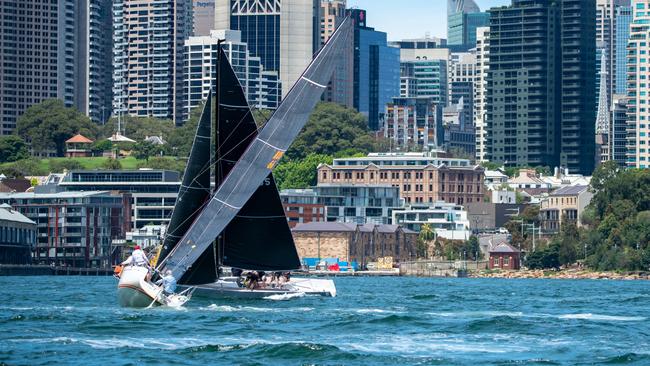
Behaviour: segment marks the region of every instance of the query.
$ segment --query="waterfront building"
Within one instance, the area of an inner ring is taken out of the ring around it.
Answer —
[[[313,55],[319,48],[321,42],[320,33],[320,0],[216,0],[216,13],[214,29],[228,29],[241,31],[242,41],[248,45],[249,49],[253,55],[259,57],[265,70],[278,72],[282,89],[280,94],[284,97],[311,61]]]
[[[627,102],[626,95],[620,95],[616,94],[613,99],[613,107],[611,112],[612,132],[611,150],[612,160],[616,162],[619,166],[626,167],[627,159],[626,155],[627,151]]]
[[[213,28],[215,23],[215,7],[216,5],[215,0],[193,0],[193,36],[208,36]]]
[[[488,159],[511,166],[564,166],[577,173],[590,174],[594,169],[595,127],[596,107],[594,70],[595,66],[595,3],[579,0],[564,0],[553,2],[538,0],[513,0],[512,5],[490,9],[490,55],[487,99]]]
[[[2,203],[0,206],[0,264],[31,264],[32,260],[32,249],[36,247],[36,223],[19,212],[15,210],[8,204]]]
[[[367,223],[376,224],[389,224],[391,219],[391,214],[393,210],[402,206],[403,202],[400,197],[399,188],[386,184],[351,184],[347,182],[335,182],[333,183],[319,183],[314,189],[318,197],[319,204],[325,205],[326,221],[331,222],[345,222],[361,224]]]
[[[395,47],[389,46],[387,42],[387,34],[366,26],[367,19],[365,10],[353,9],[348,11],[354,20],[354,48],[353,63],[354,67],[353,90],[353,107],[368,118],[368,127],[375,132],[381,128],[380,121],[384,112],[385,105],[394,97],[399,96],[400,90],[400,50]]]
[[[128,230],[140,229],[146,225],[166,225],[169,221],[181,183],[179,172],[172,171],[144,169],[142,170],[73,170],[63,174],[51,174],[43,186],[36,186],[36,192],[62,192],[113,191],[121,193],[130,208],[124,214],[124,219],[128,224]]]
[[[37,227],[36,245],[33,254],[33,263],[77,267],[109,267],[115,254],[111,245],[112,239],[124,237],[126,230],[123,213],[131,209],[124,204],[122,195],[104,191],[88,191],[82,192],[35,193],[0,193],[0,203],[8,204],[25,216],[36,223]]]
[[[488,26],[490,17],[489,13],[481,12],[479,8],[473,0],[448,0],[447,5],[447,43],[451,46],[460,46],[465,50],[474,48],[476,44],[476,30],[480,27]]]
[[[192,33],[192,0],[113,0],[113,10],[114,43],[113,50],[113,106],[114,114],[171,119],[180,125],[184,122],[181,117],[183,105],[181,95],[183,88],[183,43]]]
[[[321,222],[325,221],[326,215],[326,207],[322,202],[317,192],[313,189],[286,189],[279,192],[289,225],[292,228],[300,223]]]
[[[569,223],[575,224],[579,227],[582,226],[580,219],[583,213],[593,197],[593,193],[589,190],[589,186],[585,185],[579,185],[577,186],[569,186],[557,189],[551,193],[546,199],[542,200],[540,208],[541,230],[548,233],[558,233],[563,225]]]
[[[524,192],[532,196],[550,192],[552,188],[552,184],[550,182],[546,182],[538,176],[534,169],[520,169],[517,176],[509,179],[507,183],[509,187],[520,192]]]
[[[403,147],[407,149],[418,148],[428,150],[434,147],[438,147],[443,143],[442,128],[442,109],[434,98],[426,97],[395,97],[391,102],[386,104],[383,122],[383,128],[384,137],[391,140],[394,145]]]
[[[111,31],[111,0],[8,0],[0,2],[0,103],[0,135],[13,134],[17,119],[27,108],[46,99],[59,98],[69,107],[75,107],[98,122],[106,120],[110,115],[111,81],[111,51],[112,37],[106,37]]]
[[[439,201],[429,205],[416,204],[408,205],[402,209],[393,210],[392,215],[392,225],[399,225],[416,232],[420,232],[424,224],[428,225],[435,233],[437,237],[452,240],[468,240],[471,234],[470,227],[470,223],[467,216],[467,211],[460,205]]]
[[[615,41],[615,94],[626,94],[627,90],[626,78],[627,76],[627,48],[630,31],[630,24],[632,21],[632,7],[628,6],[617,6],[615,12],[615,30],[616,34]]]
[[[489,249],[489,269],[519,270],[521,265],[521,251],[506,242],[502,242]]]
[[[487,111],[486,97],[487,91],[487,80],[489,68],[489,27],[477,27],[476,56],[476,76],[474,80],[473,116],[476,138],[476,159],[480,162],[488,161],[486,157],[487,153],[486,149],[487,139],[486,117]]]
[[[491,189],[499,187],[508,182],[508,176],[500,170],[490,170],[486,169],[484,172],[485,180],[485,184],[488,189]]]
[[[650,54],[650,0],[634,0],[632,5],[633,11],[633,20],[631,24],[627,56],[627,99],[628,119],[627,166],[634,168],[648,168],[650,164],[650,110],[647,105],[650,92],[650,86],[648,82],[650,75],[648,68],[648,54]]]
[[[483,184],[484,176],[482,167],[471,165],[469,161],[464,159],[454,159],[438,158],[429,153],[385,153],[381,154],[370,154],[366,157],[356,158],[334,159],[333,165],[321,164],[318,169],[318,186],[347,184],[353,186],[387,186],[399,189],[399,195],[407,204],[414,203],[432,203],[436,201],[442,201],[462,205],[466,203],[483,201],[484,189]]]
[[[192,109],[206,99],[210,91],[215,88],[217,76],[217,65],[218,45],[219,41],[231,64],[247,97],[248,104],[253,108],[264,109],[276,109],[279,103],[280,98],[277,72],[264,70],[259,57],[252,56],[246,43],[241,42],[241,32],[230,30],[212,30],[209,36],[191,37],[185,41],[184,52],[185,63],[183,100],[185,104],[183,110],[183,120],[187,119]]]
[[[299,256],[304,263],[306,259],[314,258],[318,260],[332,258],[349,263],[355,262],[363,269],[370,262],[377,262],[379,258],[392,257],[394,262],[401,262],[415,259],[416,253],[417,233],[402,227],[394,225],[381,225],[367,224],[361,225],[346,223],[331,223],[312,222],[297,225],[292,231],[293,236]]]

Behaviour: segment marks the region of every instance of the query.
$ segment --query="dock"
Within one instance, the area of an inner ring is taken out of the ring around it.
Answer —
[[[379,277],[396,276],[400,276],[399,268],[392,270],[375,270],[353,271],[339,271],[317,270],[312,270],[308,272],[294,274],[297,276],[304,276],[327,277]]]
[[[67,267],[40,265],[14,265],[0,264],[0,276],[44,276],[48,275],[61,276],[108,276],[113,275],[113,268],[89,268]]]

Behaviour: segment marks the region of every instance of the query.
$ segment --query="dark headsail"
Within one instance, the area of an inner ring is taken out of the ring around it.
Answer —
[[[186,284],[196,284],[212,282],[217,276],[215,269],[217,263],[240,268],[266,270],[299,268],[300,264],[291,233],[287,223],[282,204],[273,177],[269,175],[240,213],[227,227],[219,238],[219,248],[209,246],[183,277],[180,282]],[[220,48],[217,74],[219,83],[216,88],[217,114],[215,144],[215,185],[218,187],[234,166],[251,142],[257,135],[257,127],[241,85],[224,51]]]
[[[221,234],[247,203],[270,173],[291,143],[305,124],[313,108],[323,92],[336,64],[335,60],[340,57],[344,46],[352,39],[352,21],[348,18],[341,25],[298,80],[266,125],[261,129],[258,136],[252,141],[190,228],[177,246],[162,265],[163,269],[171,269],[175,277],[179,278],[192,266],[217,236]]]
[[[210,159],[211,129],[212,93],[210,93],[205,103],[197,128],[194,140],[174,209],[167,230],[159,258],[159,263],[164,260],[177,244],[179,240],[189,228],[200,211],[202,206],[210,196]]]

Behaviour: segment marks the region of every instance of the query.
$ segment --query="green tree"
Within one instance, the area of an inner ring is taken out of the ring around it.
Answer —
[[[333,160],[331,156],[319,154],[309,154],[306,158],[298,160],[292,160],[283,158],[274,171],[274,178],[279,189],[306,188],[316,185],[318,172],[317,169],[320,164],[332,164]]]
[[[45,175],[49,173],[40,162],[40,160],[33,158],[29,158],[27,159],[23,159],[12,163],[6,164],[0,167],[0,172],[8,177],[19,178],[26,176],[34,176]]]
[[[38,153],[53,149],[56,151],[57,156],[63,156],[65,151],[65,141],[76,134],[80,133],[89,138],[96,138],[97,134],[97,126],[91,122],[90,119],[75,109],[66,107],[62,101],[57,99],[48,99],[30,107],[19,117],[17,121],[16,132],[18,136],[31,143],[32,150]]]
[[[121,170],[122,166],[118,159],[109,158],[101,164],[101,168],[103,169],[112,170]]]
[[[132,153],[135,158],[141,160],[146,160],[148,161],[150,157],[154,156],[159,155],[162,150],[162,146],[156,145],[150,142],[146,141],[140,141],[133,145]]]
[[[17,161],[23,159],[29,158],[29,153],[26,142],[18,136],[12,135],[7,136],[0,136],[0,163],[11,162]]]
[[[429,224],[424,224],[421,228],[418,237],[416,245],[416,252],[418,258],[427,258],[429,249],[436,237],[435,232]]]
[[[326,155],[333,155],[340,151],[352,149],[356,152],[366,153],[375,149],[376,142],[368,128],[366,118],[355,110],[331,103],[320,103],[315,108],[307,124],[291,146],[286,155],[291,159],[301,159],[312,153]]]
[[[106,151],[111,151],[113,148],[113,144],[110,140],[104,139],[99,139],[93,143],[91,147],[91,151],[96,154],[100,154]]]

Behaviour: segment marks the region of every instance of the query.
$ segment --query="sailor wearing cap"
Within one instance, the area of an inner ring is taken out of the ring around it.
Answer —
[[[139,245],[136,245],[130,257],[125,260],[122,264],[122,265],[149,266],[149,262],[147,257]]]

